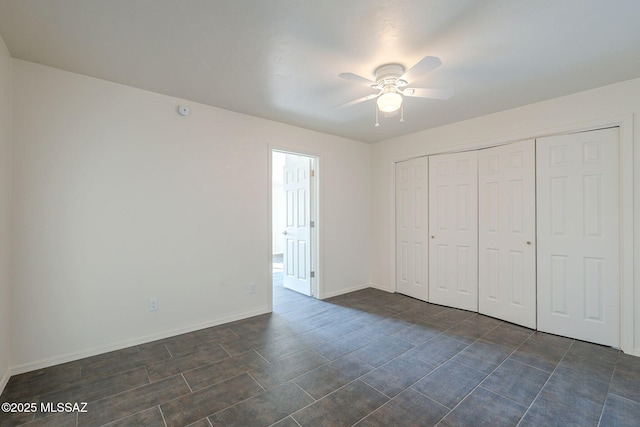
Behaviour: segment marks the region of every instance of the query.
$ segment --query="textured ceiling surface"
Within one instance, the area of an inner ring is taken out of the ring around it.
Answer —
[[[636,0],[349,0],[54,0],[0,0],[0,33],[13,57],[242,113],[367,142],[374,142],[612,83],[640,77],[640,1]],[[412,82],[411,86],[454,89],[456,94],[449,100],[405,98],[404,122],[400,123],[398,115],[380,118],[380,127],[375,127],[375,99],[340,110],[333,107],[376,91],[338,77],[338,73],[351,72],[373,80],[377,66],[395,62],[409,68],[426,55],[440,57],[442,66]]]

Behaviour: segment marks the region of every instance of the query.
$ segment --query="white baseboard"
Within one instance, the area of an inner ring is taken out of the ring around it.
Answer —
[[[377,284],[372,283],[368,286],[379,290],[381,290],[390,293],[395,293],[395,289],[390,288],[382,286]]]
[[[387,289],[379,288],[375,284],[369,283],[364,284],[360,285],[354,287],[342,289],[338,291],[327,293],[322,293],[324,294],[318,298],[322,300],[337,296],[364,289],[369,288],[374,288],[379,289],[384,291],[388,291]]]
[[[131,339],[121,341],[103,346],[95,347],[67,354],[14,366],[11,367],[3,379],[4,383],[0,383],[3,389],[11,375],[16,375],[73,361],[137,345],[145,344],[154,341],[219,325],[259,315],[270,313],[266,306],[258,309],[229,316],[214,319],[204,322]]]
[[[10,372],[11,372],[10,369],[7,369],[0,380],[0,393],[1,395],[9,380],[11,375]]]

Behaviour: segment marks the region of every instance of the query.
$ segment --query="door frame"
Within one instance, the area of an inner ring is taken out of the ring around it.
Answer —
[[[267,262],[268,274],[268,312],[273,312],[273,276],[272,272],[273,264],[273,238],[274,234],[273,225],[273,168],[272,161],[274,152],[307,157],[312,159],[312,167],[314,172],[314,176],[311,182],[311,220],[313,220],[315,225],[311,230],[311,269],[315,274],[311,282],[311,289],[312,297],[322,299],[323,294],[321,260],[321,200],[320,187],[321,175],[320,170],[321,158],[318,154],[296,148],[277,145],[268,145],[268,210],[267,214],[268,226],[268,248],[267,252],[268,256]]]
[[[640,147],[634,151],[634,140],[637,139],[640,145],[640,114],[630,114],[594,119],[552,128],[532,130],[512,135],[463,141],[449,150],[426,148],[408,155],[392,157],[387,163],[389,184],[389,241],[389,291],[395,292],[396,288],[396,252],[395,243],[396,239],[395,190],[395,164],[398,162],[424,156],[481,149],[549,136],[588,131],[611,127],[618,127],[620,131],[620,192],[621,196],[620,217],[621,222],[620,255],[620,272],[621,278],[620,301],[621,334],[620,338],[621,350],[626,353],[640,356],[640,331],[635,331],[634,309],[635,299],[640,300],[640,282],[636,294],[634,278],[636,271],[634,265],[640,266],[640,250],[634,250],[635,246],[640,248],[640,227],[634,227],[634,211],[640,212],[640,194],[635,198],[636,189],[640,192],[640,170],[634,174],[634,163],[640,166]],[[636,314],[640,319],[640,311]]]

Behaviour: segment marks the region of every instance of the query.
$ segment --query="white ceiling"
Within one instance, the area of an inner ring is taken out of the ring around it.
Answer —
[[[640,77],[640,0],[623,0],[299,0],[0,0],[0,33],[13,57],[226,109],[367,142],[373,142],[620,81]],[[427,55],[438,56],[444,65],[414,82],[414,86],[455,89],[456,95],[448,101],[412,98],[405,100],[405,123],[399,123],[398,116],[381,118],[381,127],[374,127],[375,100],[368,101],[339,111],[332,107],[373,92],[369,88],[337,77],[340,72],[352,72],[373,80],[375,67],[387,63],[399,63],[408,68]]]

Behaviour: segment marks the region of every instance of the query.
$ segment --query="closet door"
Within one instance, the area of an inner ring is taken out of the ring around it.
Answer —
[[[427,185],[428,175],[428,163],[427,156],[397,163],[396,168],[396,287],[398,292],[428,302],[428,249],[427,245],[428,235],[427,225],[428,215]]]
[[[477,184],[477,151],[430,156],[429,161],[429,296],[430,302],[473,311],[478,310],[478,284],[477,279],[478,251]]]
[[[536,278],[535,225],[535,142],[531,140],[492,148],[479,151],[478,157],[479,278],[479,312],[494,317],[534,329],[536,328]]]
[[[616,347],[620,347],[620,266],[619,243],[620,224],[619,167],[619,147],[618,128],[537,139],[537,193],[538,251],[538,330]]]

